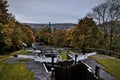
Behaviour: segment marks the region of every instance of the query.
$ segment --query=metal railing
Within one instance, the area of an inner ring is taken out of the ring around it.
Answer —
[[[105,55],[113,57],[120,59],[120,52],[116,52],[114,51],[101,49],[94,48],[90,48],[87,50],[93,50],[97,52],[99,54]]]

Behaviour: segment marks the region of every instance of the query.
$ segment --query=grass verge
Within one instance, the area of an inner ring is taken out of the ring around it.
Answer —
[[[2,55],[0,57],[0,62],[2,62],[7,59],[11,56],[19,54],[25,55],[23,54],[27,55],[32,53],[30,52],[26,52],[22,49],[23,50],[16,51],[8,54]]]
[[[25,64],[17,64],[19,63],[15,64],[8,64],[0,63],[0,80],[34,80],[33,75],[33,73],[26,69]]]
[[[117,60],[117,59],[106,56],[102,55],[98,55],[96,56],[95,56],[90,57],[96,60],[96,61],[105,67],[104,70],[111,74],[115,76],[116,79],[114,80],[120,80],[120,60]]]
[[[62,59],[62,60],[66,60],[67,58],[67,52],[66,51],[62,51],[61,55]]]
[[[34,80],[34,78],[33,74],[34,76],[33,72],[29,71],[26,67],[26,62],[29,60],[23,59],[22,60],[21,59],[22,63],[12,63],[8,64],[3,62],[4,61],[8,59],[9,59],[9,57],[14,55],[21,54],[29,54],[32,52],[26,52],[23,50],[18,50],[20,51],[16,51],[9,54],[1,55],[0,58],[0,80]]]

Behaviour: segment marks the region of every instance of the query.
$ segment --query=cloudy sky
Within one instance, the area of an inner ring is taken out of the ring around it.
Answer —
[[[24,22],[41,23],[49,23],[47,22],[56,23],[77,23],[79,18],[80,19],[83,18],[87,13],[91,11],[92,8],[104,2],[106,0],[7,0],[9,5],[9,9],[8,7],[10,13],[12,13],[19,22]]]

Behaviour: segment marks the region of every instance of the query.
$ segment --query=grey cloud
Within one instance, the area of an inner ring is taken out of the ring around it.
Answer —
[[[95,6],[105,1],[106,0],[8,0],[8,4],[10,5],[8,9],[10,10],[8,11],[17,17],[15,18],[19,21],[24,22],[38,22],[43,23],[51,21],[56,22],[65,22],[69,21],[70,22],[75,22],[76,24],[77,19],[80,18],[84,17],[86,14],[88,12]]]

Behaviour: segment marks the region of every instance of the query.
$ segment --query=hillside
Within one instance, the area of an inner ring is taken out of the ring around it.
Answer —
[[[43,24],[31,23],[22,23],[29,26],[32,28],[38,28],[47,27],[45,26],[50,27],[54,30],[62,30],[69,29],[73,28],[76,24],[72,23],[59,23],[49,24],[51,23],[47,24]]]

